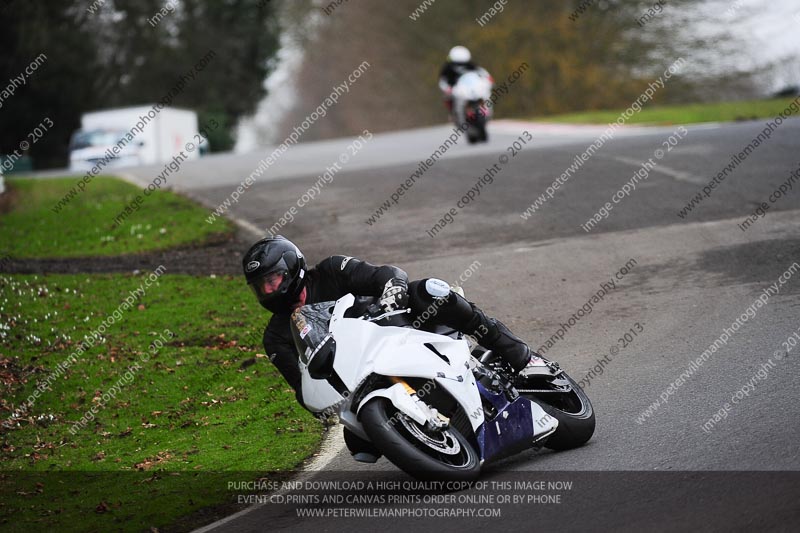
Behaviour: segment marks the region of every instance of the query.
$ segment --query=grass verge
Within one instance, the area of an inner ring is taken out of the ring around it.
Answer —
[[[628,120],[626,124],[646,124],[661,125],[686,124],[712,122],[725,122],[741,120],[762,119],[772,118],[788,107],[796,98],[782,98],[777,99],[679,105],[659,106],[648,107],[635,114]],[[550,116],[537,117],[533,120],[561,123],[573,123],[606,124],[616,121],[625,110],[590,111]]]
[[[163,526],[202,507],[218,504],[228,497],[227,482],[253,480],[259,473],[285,471],[294,467],[314,451],[320,441],[320,424],[297,404],[287,385],[266,358],[256,357],[266,313],[247,294],[239,279],[164,274],[147,287],[148,275],[0,275],[0,413],[6,426],[1,430],[0,526],[11,531],[140,531]],[[8,419],[78,346],[85,337],[116,311],[134,289],[145,287],[132,306],[124,308],[93,345],[84,350],[23,415]],[[83,417],[85,427],[74,425]]]
[[[0,528],[4,531],[140,531],[156,529],[186,530],[237,506],[235,487],[264,475],[281,480],[318,447],[322,426],[297,404],[293,393],[266,358],[258,354],[263,327],[269,316],[258,306],[240,278],[171,274],[169,261],[161,271],[142,275],[0,275]],[[202,242],[230,233],[233,225],[222,219],[212,226],[205,222],[208,211],[171,192],[155,192],[116,229],[114,219],[142,190],[116,179],[98,178],[57,215],[50,209],[72,185],[74,180],[10,180],[11,192],[0,199],[1,252],[17,258],[96,256],[116,256]]]
[[[157,191],[144,197],[140,188],[115,178],[99,177],[94,179],[83,193],[56,213],[51,209],[74,185],[74,178],[38,179],[8,179],[7,184],[10,188],[10,211],[0,218],[0,232],[4,237],[1,252],[16,258],[111,256],[165,249],[181,245],[202,243],[215,237],[231,234],[233,227],[229,221],[221,218],[213,225],[206,222],[209,211],[171,191]],[[118,226],[114,219],[125,211],[127,205],[129,212]],[[138,194],[144,199],[139,203],[134,201]]]

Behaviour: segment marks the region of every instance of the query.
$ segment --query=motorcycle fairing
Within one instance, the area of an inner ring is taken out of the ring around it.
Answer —
[[[381,389],[373,391],[363,398],[359,406],[359,409],[369,401],[376,397],[384,397],[390,400],[395,407],[421,425],[425,425],[430,413],[423,410],[423,406],[409,395],[402,384],[398,383],[385,389]]]
[[[339,341],[337,349],[340,355],[349,354],[355,355],[368,354],[362,360],[355,363],[339,356],[334,362],[334,368],[348,386],[354,386],[370,374],[401,377],[415,377],[434,381],[454,398],[468,413],[477,412],[481,407],[480,397],[475,387],[476,383],[468,364],[470,356],[467,342],[463,340],[447,339],[439,335],[412,329],[377,325],[354,319],[344,319],[335,329],[334,334]],[[483,418],[469,417],[473,431],[481,424]],[[363,346],[358,346],[359,339],[378,356],[370,356]],[[403,405],[394,404],[402,411]],[[426,344],[433,346],[436,351],[429,348]],[[361,401],[359,408],[365,404]],[[437,352],[445,357],[440,357]]]
[[[305,306],[293,314],[293,332],[298,349],[303,351],[300,360],[303,400],[307,408],[315,413],[337,407],[340,412],[349,406],[347,397],[337,391],[328,380],[313,379],[308,371],[309,357],[330,332],[336,340],[336,353],[333,360],[333,368],[336,379],[340,379],[348,390],[353,390],[370,374],[403,377],[416,377],[434,380],[470,412],[477,412],[481,405],[474,378],[468,366],[470,355],[467,341],[444,338],[440,335],[413,329],[378,325],[368,321],[345,317],[345,313],[355,302],[354,295],[348,294],[336,302],[325,302]],[[472,428],[476,429],[483,420],[477,417],[471,417]],[[403,410],[404,405],[394,404],[397,408]],[[418,414],[407,412],[414,419]],[[436,349],[427,348],[426,343]],[[329,320],[326,328],[322,327]]]
[[[481,396],[492,404],[497,411],[493,418],[486,420],[476,432],[476,436],[480,447],[481,459],[485,461],[503,455],[509,455],[530,447],[536,441],[554,432],[558,425],[558,421],[553,417],[549,415],[537,404],[528,400],[524,396],[519,396],[510,403],[502,391],[495,393],[485,388],[479,381],[477,387]]]

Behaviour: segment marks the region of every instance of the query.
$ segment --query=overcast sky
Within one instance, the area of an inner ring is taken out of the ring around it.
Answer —
[[[732,34],[736,42],[728,46],[722,44],[688,52],[707,60],[720,69],[748,71],[778,61],[779,65],[773,71],[774,79],[768,80],[771,86],[766,89],[774,89],[791,84],[800,84],[800,0],[700,0],[693,10],[682,14],[666,9],[665,16],[674,20],[686,15],[690,23],[681,25],[687,37],[694,35],[721,40],[726,33]]]

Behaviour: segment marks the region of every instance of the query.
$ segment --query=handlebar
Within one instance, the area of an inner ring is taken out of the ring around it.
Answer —
[[[376,316],[373,316],[376,312],[379,313],[381,312],[380,308],[375,304],[371,304],[368,309],[368,312],[365,316],[365,320],[369,322],[376,322],[386,318],[403,314],[412,313],[410,308],[403,309],[399,309],[394,311],[386,312]]]

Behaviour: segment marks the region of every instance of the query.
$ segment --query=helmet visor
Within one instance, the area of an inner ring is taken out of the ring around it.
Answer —
[[[290,283],[288,271],[284,270],[281,270],[268,273],[255,279],[250,285],[260,302],[261,301],[267,301],[286,292]]]

